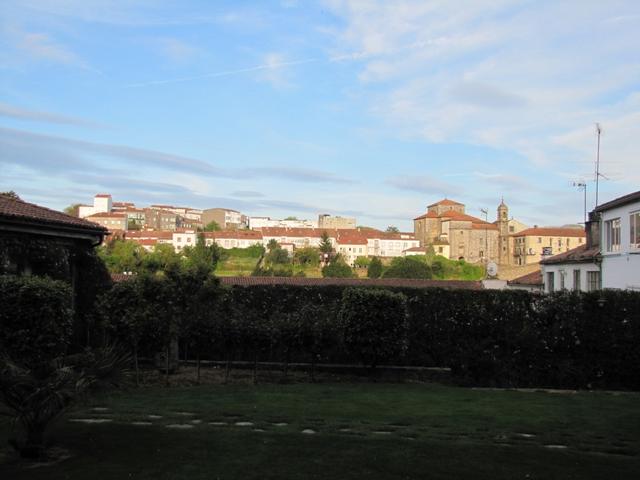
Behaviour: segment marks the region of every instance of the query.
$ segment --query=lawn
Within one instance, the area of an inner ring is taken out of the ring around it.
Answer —
[[[312,384],[216,385],[165,388],[151,387],[101,397],[68,414],[52,432],[55,443],[69,451],[72,457],[54,465],[28,469],[5,450],[0,477],[15,479],[133,478],[144,479],[319,478],[420,479],[425,478],[524,479],[636,479],[640,470],[640,394],[520,392],[466,389],[427,384],[351,383]],[[103,419],[105,423],[82,423],[86,419]],[[8,424],[4,422],[1,433],[6,436]]]

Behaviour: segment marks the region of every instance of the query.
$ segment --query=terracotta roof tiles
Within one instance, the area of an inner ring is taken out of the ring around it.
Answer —
[[[474,281],[452,280],[447,281],[443,280],[394,279],[361,279],[339,278],[315,278],[293,277],[219,277],[222,284],[240,286],[271,285],[319,286],[341,285],[344,286],[367,286],[427,288],[466,289],[479,290],[483,288],[481,282]]]
[[[548,227],[532,227],[511,235],[512,237],[531,236],[537,236],[542,237],[546,236],[561,237],[586,237],[585,230],[576,228]]]

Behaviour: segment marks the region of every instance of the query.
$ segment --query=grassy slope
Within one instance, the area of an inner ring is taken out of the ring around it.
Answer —
[[[55,466],[26,470],[13,462],[0,466],[0,477],[21,479],[94,478],[191,478],[472,478],[476,479],[551,478],[636,478],[640,467],[640,398],[639,394],[611,395],[603,393],[585,393],[569,395],[475,390],[423,385],[375,384],[339,385],[304,385],[214,386],[164,389],[154,388],[116,394],[94,404],[109,407],[114,414],[91,414],[88,406],[72,414],[79,417],[104,415],[115,420],[113,424],[91,425],[62,422],[54,435],[77,456]],[[250,421],[266,432],[251,432],[251,427],[211,426],[208,421],[240,421]],[[203,423],[188,431],[164,429],[163,424],[188,422],[190,418],[202,419]],[[146,427],[129,425],[129,421],[144,420],[147,413],[165,416]],[[566,450],[547,449],[546,444],[568,445]],[[318,431],[316,435],[300,434],[305,427]],[[276,427],[273,422],[287,422],[288,426]],[[194,417],[180,416],[184,412],[194,412]],[[526,439],[518,433],[536,434]],[[383,436],[375,431],[393,432]]]

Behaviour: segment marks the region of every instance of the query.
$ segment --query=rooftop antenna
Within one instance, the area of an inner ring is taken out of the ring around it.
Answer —
[[[601,125],[598,123],[596,123],[597,141],[597,155],[596,159],[595,180],[595,207],[597,208],[598,204],[599,184],[599,178],[601,175],[599,171],[600,147],[600,139],[602,131]]]

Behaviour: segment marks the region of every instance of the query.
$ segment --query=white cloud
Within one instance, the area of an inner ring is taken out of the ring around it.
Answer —
[[[17,47],[35,59],[40,60],[68,65],[85,66],[85,63],[71,50],[55,41],[51,36],[45,33],[24,33],[18,41]]]

